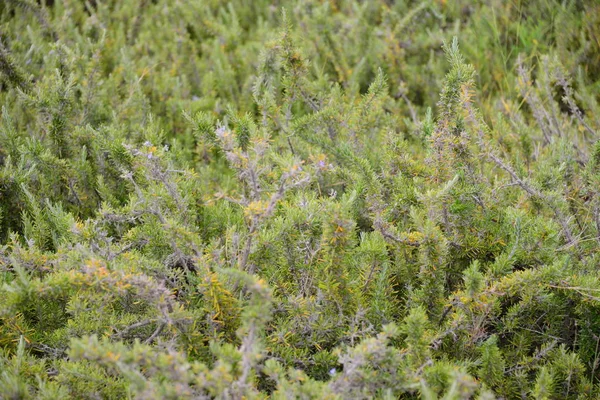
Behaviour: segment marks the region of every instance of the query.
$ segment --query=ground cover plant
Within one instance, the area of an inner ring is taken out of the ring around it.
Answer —
[[[0,4],[0,399],[212,399],[414,399],[598,399],[600,395],[600,5],[594,1],[429,1],[286,0],[276,1],[90,0],[4,0]]]

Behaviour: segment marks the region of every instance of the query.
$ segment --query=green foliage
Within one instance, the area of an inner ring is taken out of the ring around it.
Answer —
[[[342,399],[383,398],[467,399],[476,398],[594,399],[600,397],[600,277],[598,273],[600,234],[600,44],[600,7],[593,2],[543,0],[526,2],[297,0],[271,1],[49,1],[7,0],[0,5],[0,398]]]

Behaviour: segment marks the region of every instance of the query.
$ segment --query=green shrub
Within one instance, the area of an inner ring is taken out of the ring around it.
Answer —
[[[599,7],[594,2],[541,0],[528,2],[292,0],[174,2],[163,0],[92,1],[6,0],[0,8],[0,398],[257,398],[594,399],[600,397],[600,277],[598,273],[600,234],[600,70]]]

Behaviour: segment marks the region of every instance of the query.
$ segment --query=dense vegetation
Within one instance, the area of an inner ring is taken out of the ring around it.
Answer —
[[[254,1],[88,0],[3,0],[0,9],[0,399],[114,399],[290,398],[600,399],[600,5],[594,1],[408,1],[306,0]]]

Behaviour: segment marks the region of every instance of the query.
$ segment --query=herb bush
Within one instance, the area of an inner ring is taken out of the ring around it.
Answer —
[[[415,1],[287,0],[283,1],[57,0],[3,0],[0,9],[0,399],[241,398],[595,399],[600,397],[600,118],[600,7],[596,1]]]

